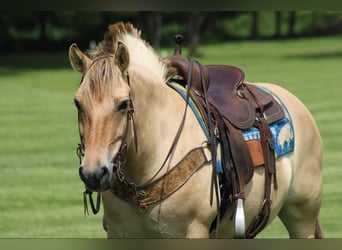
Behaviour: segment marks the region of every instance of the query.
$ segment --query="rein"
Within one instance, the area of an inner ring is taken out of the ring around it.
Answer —
[[[89,200],[93,214],[97,214],[98,213],[100,209],[101,195],[98,191],[97,195],[96,206],[94,204],[93,197],[92,199],[92,194],[93,192],[89,190],[86,187],[86,189],[83,193],[84,215],[85,214],[89,215],[87,201],[87,195],[89,196]],[[81,164],[82,160],[82,159],[84,156],[84,146],[81,139],[81,144],[80,142],[77,146],[76,153],[79,159],[79,164]]]

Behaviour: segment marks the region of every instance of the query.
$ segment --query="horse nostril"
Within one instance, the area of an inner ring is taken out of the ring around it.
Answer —
[[[100,179],[109,174],[108,168],[104,166],[105,167],[101,167],[101,170],[99,176]]]
[[[86,179],[84,173],[83,172],[83,168],[81,165],[79,168],[79,175],[82,181],[83,180],[84,181]]]
[[[79,169],[79,174],[80,178],[84,183],[85,184],[87,189],[91,191],[102,191],[107,189],[110,184],[110,173],[108,168],[104,166],[104,167],[93,169],[87,169],[86,167],[80,166]]]

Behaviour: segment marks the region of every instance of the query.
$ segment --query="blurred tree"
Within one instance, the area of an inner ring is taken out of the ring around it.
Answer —
[[[30,48],[33,42],[31,41],[37,40],[37,32],[32,32],[32,30],[36,29],[36,24],[34,18],[33,12],[27,12],[19,11],[17,12],[12,12],[4,13],[7,32],[6,32],[9,37],[8,39],[5,39],[10,41],[10,48],[14,50],[18,50],[24,48]]]
[[[52,14],[51,12],[44,11],[40,11],[34,13],[37,24],[39,31],[39,47],[43,49],[45,49],[47,48],[48,40],[47,27],[47,23],[49,20]]]
[[[188,15],[187,26],[187,34],[189,38],[189,49],[188,56],[190,57],[195,56],[198,54],[197,49],[200,39],[201,34],[200,33],[204,32],[202,29],[205,21],[208,15],[207,13],[203,12],[192,12]]]
[[[296,20],[296,11],[291,11],[289,12],[288,25],[288,32],[287,36],[289,37],[293,37],[295,35],[294,28],[295,30]]]
[[[11,45],[11,39],[9,33],[10,24],[9,23],[9,18],[8,13],[4,12],[0,12],[0,50],[2,49],[7,50],[11,48],[10,43]]]
[[[276,11],[275,14],[275,30],[274,37],[276,38],[280,38],[281,36],[281,32],[282,16],[282,12],[280,11]]]
[[[255,11],[251,12],[251,14],[252,18],[250,34],[251,39],[257,39],[259,36],[258,24],[259,20],[259,12]]]
[[[71,42],[77,41],[83,49],[88,49],[90,40],[98,42],[102,40],[108,24],[119,21],[132,22],[137,28],[141,29],[143,38],[157,48],[161,46],[173,46],[173,34],[180,33],[185,36],[184,46],[188,46],[190,56],[198,55],[197,48],[199,43],[227,41],[234,39],[258,39],[263,33],[279,38],[288,37],[314,35],[337,34],[342,32],[342,13],[337,11],[319,11],[259,12],[226,12],[200,12],[196,11],[190,12],[135,12],[131,11],[121,12],[106,12],[40,11],[35,12],[21,11],[14,12],[0,12],[0,47],[1,51],[34,49],[39,50],[47,49],[52,50],[67,48]]]
[[[162,12],[150,12],[140,11],[142,12],[137,12],[136,17],[137,15],[137,20],[145,34],[146,38],[154,47],[159,48],[160,46],[161,37],[162,19],[163,15]]]
[[[342,12],[338,11],[314,11],[312,12],[311,13],[311,20],[310,27],[308,27],[308,32],[312,35],[317,35],[332,34],[341,33],[342,29]]]
[[[317,11],[313,11],[311,14],[312,19],[311,24],[311,34],[316,34],[318,30],[318,15]]]

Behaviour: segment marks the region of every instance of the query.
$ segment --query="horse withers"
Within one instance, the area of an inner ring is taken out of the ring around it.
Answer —
[[[74,44],[70,46],[69,55],[73,68],[84,76],[74,98],[78,113],[79,122],[81,160],[79,170],[80,177],[88,192],[99,192],[102,197],[107,234],[108,238],[157,238],[161,237],[182,238],[207,238],[211,237],[230,238],[234,236],[234,224],[230,217],[234,212],[232,206],[228,207],[217,228],[210,230],[221,202],[220,192],[213,190],[212,182],[220,179],[219,173],[213,176],[208,138],[197,118],[195,112],[187,109],[187,102],[167,84],[169,72],[168,66],[140,36],[140,32],[131,25],[120,22],[109,26],[104,39],[89,56],[85,54]],[[279,86],[259,83],[255,84],[273,93],[281,100],[291,118],[294,135],[294,150],[276,158],[277,188],[272,188],[270,196],[271,202],[268,224],[278,215],[292,238],[322,238],[319,220],[319,214],[322,196],[322,141],[314,119],[305,106],[293,95]],[[253,177],[244,187],[244,212],[246,226],[252,222],[263,206],[265,174],[263,166],[254,167]]]

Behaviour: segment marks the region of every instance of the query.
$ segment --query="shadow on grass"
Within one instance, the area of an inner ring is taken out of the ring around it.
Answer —
[[[318,51],[314,53],[304,53],[300,54],[300,53],[285,55],[284,57],[288,59],[301,59],[305,60],[320,59],[342,59],[342,50],[338,50],[340,51],[321,51],[323,52]]]

